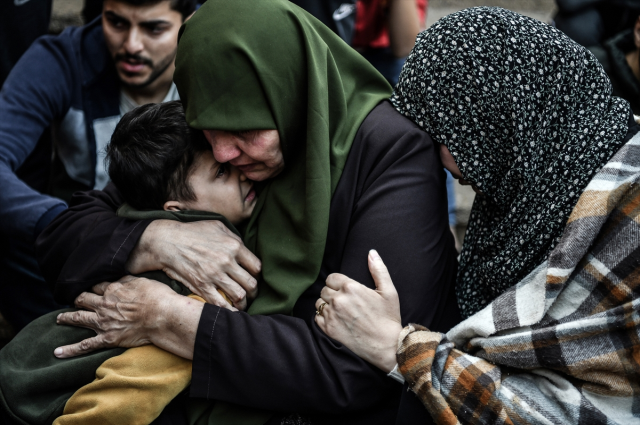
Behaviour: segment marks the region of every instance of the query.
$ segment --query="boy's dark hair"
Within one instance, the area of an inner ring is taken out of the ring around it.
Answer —
[[[197,0],[168,0],[171,4],[171,9],[175,10],[182,14],[183,20],[196,10]],[[161,1],[168,1],[166,0],[115,0],[119,1],[137,6],[141,6],[141,5],[158,3]]]
[[[185,119],[184,111],[180,101],[170,101],[165,103],[140,106],[125,114],[117,125],[106,150],[106,159],[110,178],[122,193],[126,202],[138,209],[161,209],[167,200],[194,201],[195,195],[189,183],[188,178],[196,156],[201,152],[211,149],[202,132],[189,127]]]

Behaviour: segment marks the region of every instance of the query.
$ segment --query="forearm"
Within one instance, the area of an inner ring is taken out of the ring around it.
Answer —
[[[60,212],[66,208],[66,204],[62,200],[38,193],[20,180],[5,162],[0,157],[0,180],[2,184],[0,191],[0,232],[6,237],[14,237],[29,241],[34,241],[40,231]]]
[[[167,234],[176,227],[177,223],[169,220],[155,220],[149,224],[130,253],[125,266],[128,272],[132,274],[140,274],[148,271],[161,270],[165,267],[161,255],[164,251],[160,245],[164,240],[171,240],[166,238]]]
[[[166,302],[159,304],[155,310],[158,326],[151,336],[151,340],[154,345],[176,355],[189,360],[193,360],[194,347],[199,323],[204,306],[204,300],[193,296],[187,297],[177,295],[166,300]]]
[[[206,304],[200,324],[194,352],[191,396],[226,401],[251,407],[282,411],[301,411],[311,413],[338,414],[371,408],[392,398],[399,388],[397,384],[343,346],[335,343],[314,325],[294,317],[281,315],[265,316],[251,316],[241,312],[233,312]]]
[[[131,251],[149,222],[145,220],[137,222],[117,217],[115,211],[123,201],[115,186],[109,184],[104,191],[94,191],[79,193],[73,197],[70,208],[61,214],[41,233],[36,242],[36,251],[41,270],[46,280],[51,284],[55,284],[55,296],[58,301],[70,305],[76,296],[100,282],[117,280],[127,273],[125,265]]]
[[[40,193],[23,182],[16,173],[34,151],[44,131],[56,119],[62,118],[70,106],[71,98],[70,82],[77,79],[77,68],[69,65],[77,59],[64,43],[51,37],[43,37],[33,43],[16,64],[0,91],[0,183],[0,233],[4,236],[17,237],[32,242],[41,228],[53,217],[48,215],[38,228],[39,220],[54,207],[58,212],[66,205],[63,201]],[[37,165],[46,167],[51,158],[45,155]]]
[[[578,423],[583,415],[588,416],[593,408],[590,402],[580,394],[579,387],[567,380],[564,374],[541,368],[535,373],[526,370],[511,368],[509,373],[503,374],[500,366],[456,348],[444,335],[418,326],[408,326],[401,332],[397,355],[399,370],[404,377],[409,387],[421,401],[433,418],[449,418],[453,420],[442,419],[442,423],[454,423],[461,418],[466,425],[487,424],[487,418],[501,418],[490,422],[521,424],[540,423]],[[577,416],[575,406],[587,406]],[[592,417],[602,417],[602,412],[594,412]],[[572,394],[571,400],[561,394]]]
[[[391,0],[388,13],[388,25],[390,46],[393,54],[397,57],[406,57],[414,46],[416,37],[420,30],[420,22],[415,0]]]

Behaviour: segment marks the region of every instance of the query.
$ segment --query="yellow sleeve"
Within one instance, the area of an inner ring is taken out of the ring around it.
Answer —
[[[148,425],[158,417],[167,404],[188,386],[191,380],[192,362],[151,345],[128,349],[122,354],[106,361],[96,370],[96,379],[91,383],[81,388],[67,401],[63,414],[54,421],[54,425],[90,424],[94,425],[109,424],[132,424]],[[194,295],[188,297],[204,302],[202,298]]]

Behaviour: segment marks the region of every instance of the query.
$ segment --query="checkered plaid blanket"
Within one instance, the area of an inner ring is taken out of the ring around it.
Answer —
[[[549,257],[524,279],[484,309],[460,324],[445,335],[414,325],[405,328],[399,338],[398,362],[400,371],[438,424],[640,424],[640,134],[632,138],[594,177],[582,194],[569,219],[561,240]]]

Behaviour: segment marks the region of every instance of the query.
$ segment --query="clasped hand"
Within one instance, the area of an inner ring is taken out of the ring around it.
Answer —
[[[130,273],[137,274],[154,270],[162,270],[171,278],[181,282],[193,292],[213,304],[228,308],[229,304],[216,289],[222,290],[233,302],[232,310],[245,310],[247,306],[247,299],[254,299],[257,293],[257,277],[261,269],[261,264],[257,257],[246,248],[241,239],[219,221],[201,221],[189,223],[182,223],[166,220],[156,220],[148,226],[130,256],[126,266]]]
[[[321,292],[321,298],[316,301],[316,308],[319,312],[315,318],[318,325],[327,335],[343,344],[359,356],[388,373],[393,369],[396,363],[397,340],[402,329],[399,298],[386,266],[376,251],[371,250],[368,257],[369,268],[376,285],[375,291],[341,274],[332,274],[328,276],[325,286]],[[325,303],[324,307],[320,308]]]
[[[152,338],[164,324],[164,316],[160,314],[178,295],[166,285],[149,279],[127,276],[115,282],[105,282],[94,286],[93,291],[80,294],[75,301],[76,307],[83,310],[59,314],[57,324],[79,326],[95,330],[96,336],[71,345],[57,348],[54,353],[59,358],[72,357],[106,347],[134,347],[153,343]]]

